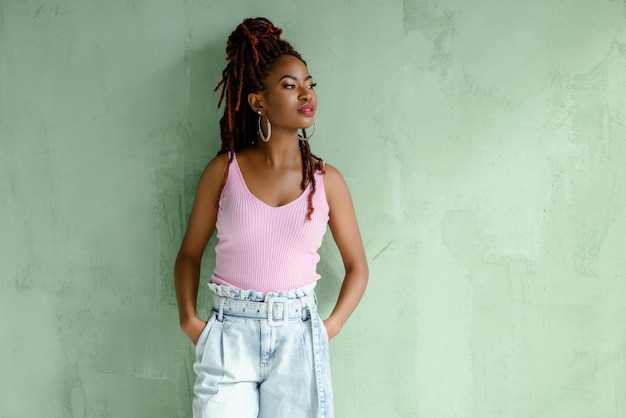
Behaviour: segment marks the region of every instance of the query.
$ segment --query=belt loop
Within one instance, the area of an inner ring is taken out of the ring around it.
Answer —
[[[313,293],[309,295],[308,302],[309,305],[313,304],[311,305],[313,306],[309,306],[309,308],[312,313],[312,315],[315,313],[317,313],[318,303],[317,297],[316,293],[313,292]]]
[[[308,304],[307,303],[307,295],[303,295],[299,297],[301,303],[302,319],[303,321],[307,319]]]
[[[222,322],[223,320],[223,313],[225,301],[225,298],[221,297],[218,297],[218,318],[217,316],[218,321]]]

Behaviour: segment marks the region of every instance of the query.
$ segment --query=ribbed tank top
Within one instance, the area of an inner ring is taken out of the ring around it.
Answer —
[[[329,218],[329,209],[324,188],[323,175],[320,171],[315,171],[316,191],[313,197],[314,212],[311,220],[307,220],[308,206],[308,198],[311,188],[310,183],[300,196],[291,202],[279,207],[273,207],[265,203],[252,194],[246,185],[235,155],[229,169],[228,177],[220,198],[216,224],[218,242],[215,248],[216,256],[216,263],[212,278],[213,283],[232,286],[239,289],[258,291],[264,293],[301,288],[320,279],[316,269],[319,258],[318,250],[321,245]]]

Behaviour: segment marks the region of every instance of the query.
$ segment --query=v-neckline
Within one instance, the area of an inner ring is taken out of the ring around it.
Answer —
[[[238,163],[236,153],[235,153],[233,157],[233,163],[235,164],[238,175],[245,190],[252,198],[260,203],[264,206],[271,209],[280,209],[294,204],[301,200],[305,194],[305,193],[310,187],[310,182],[304,190],[300,193],[300,195],[293,200],[289,202],[282,205],[276,206],[271,205],[256,196],[249,188],[246,182],[240,167]]]

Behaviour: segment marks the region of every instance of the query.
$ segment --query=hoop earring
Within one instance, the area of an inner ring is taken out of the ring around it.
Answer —
[[[316,131],[316,124],[314,120],[313,125],[313,130],[311,134],[306,136],[299,134],[298,133],[299,140],[308,140],[314,136]],[[305,133],[306,133],[304,129],[301,130]]]
[[[271,135],[271,124],[269,118],[265,114],[266,119],[267,137],[264,136],[262,131],[261,124],[261,120],[262,116],[261,111],[258,111],[259,116],[258,123],[258,134],[262,141],[267,143],[270,139]]]

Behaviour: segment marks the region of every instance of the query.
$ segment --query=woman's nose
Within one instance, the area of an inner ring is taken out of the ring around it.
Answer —
[[[312,95],[310,89],[307,87],[303,87],[300,91],[300,99],[305,101],[309,101],[312,99]]]

